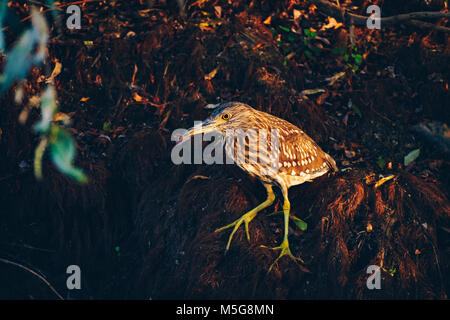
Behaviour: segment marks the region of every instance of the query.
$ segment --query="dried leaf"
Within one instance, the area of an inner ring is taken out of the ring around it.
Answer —
[[[65,121],[63,122],[70,120],[70,116],[67,114],[62,112],[58,112],[54,115],[53,120],[53,121],[57,122],[58,121]]]
[[[319,30],[321,31],[333,28],[336,29],[340,28],[340,27],[344,26],[343,23],[339,22],[337,22],[335,18],[331,17],[328,17],[328,24],[321,26],[323,27]]]
[[[269,17],[265,19],[263,23],[267,25],[270,25],[271,23],[272,16],[269,16]]]
[[[221,18],[222,12],[222,7],[220,6],[214,6],[215,13],[218,18]]]
[[[326,81],[329,81],[329,85],[331,86],[335,83],[341,78],[345,75],[345,72],[340,72],[336,74],[331,77],[327,78],[326,77]]]
[[[296,9],[295,9],[293,11],[293,16],[294,20],[296,20],[300,18],[302,14],[302,12],[300,10]]]
[[[376,182],[374,188],[378,188],[379,187],[386,182],[394,178],[396,176],[392,175],[390,175],[388,176],[383,178]]]
[[[216,67],[215,69],[208,74],[204,76],[204,79],[207,80],[212,80],[215,76],[216,75],[219,68],[220,67]]]
[[[62,68],[62,64],[56,59],[55,67],[54,68],[50,76],[45,82],[48,83],[53,83],[55,77],[59,75],[61,72]]]
[[[301,96],[310,95],[316,94],[319,93],[325,92],[325,89],[321,89],[319,88],[317,89],[309,89],[303,90],[300,94]]]
[[[145,99],[136,92],[133,92],[133,99],[137,102],[141,102]]]

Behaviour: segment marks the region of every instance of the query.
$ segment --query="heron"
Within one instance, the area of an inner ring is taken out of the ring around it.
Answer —
[[[338,171],[335,160],[321,149],[314,140],[298,127],[285,120],[265,112],[257,110],[244,103],[232,101],[220,104],[215,107],[211,115],[198,126],[191,127],[181,138],[183,142],[198,134],[205,134],[211,132],[218,132],[224,139],[226,155],[235,159],[244,152],[243,161],[236,161],[236,165],[252,176],[261,181],[267,192],[266,200],[231,223],[215,230],[216,233],[232,228],[225,251],[229,250],[233,236],[243,223],[247,237],[250,241],[249,224],[259,212],[273,204],[275,200],[273,186],[280,188],[283,196],[284,231],[283,239],[280,245],[272,248],[262,245],[262,247],[280,251],[279,255],[269,268],[269,272],[282,256],[287,256],[303,263],[302,259],[293,255],[290,249],[288,237],[290,217],[302,222],[299,218],[290,216],[291,205],[288,196],[288,188],[310,181],[329,172],[334,172]],[[261,153],[261,140],[268,144],[267,148]],[[238,140],[244,144],[239,155],[238,149]],[[239,140],[243,134],[248,137]],[[232,136],[229,132],[239,134]],[[257,161],[248,161],[250,158]]]

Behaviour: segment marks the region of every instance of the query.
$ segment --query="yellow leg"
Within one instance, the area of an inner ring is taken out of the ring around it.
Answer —
[[[249,223],[257,214],[260,211],[271,205],[274,202],[275,198],[271,185],[265,184],[267,192],[267,199],[262,203],[253,209],[249,211],[243,215],[237,220],[230,224],[215,230],[215,232],[219,232],[234,226],[234,228],[229,237],[228,244],[227,242],[226,250],[229,250],[230,245],[233,237],[235,233],[238,229],[240,225],[244,222],[247,239],[250,240],[249,231],[248,227]]]
[[[277,259],[272,263],[268,271],[269,272],[272,270],[273,266],[277,263],[280,258],[286,255],[290,257],[295,261],[299,261],[303,263],[303,260],[294,256],[293,255],[290,250],[289,246],[288,237],[288,233],[290,210],[290,203],[286,195],[284,199],[283,209],[284,217],[284,225],[285,223],[284,235],[283,240],[280,246],[272,248],[266,246],[262,246],[262,247],[267,248],[274,250],[281,250],[281,252]]]

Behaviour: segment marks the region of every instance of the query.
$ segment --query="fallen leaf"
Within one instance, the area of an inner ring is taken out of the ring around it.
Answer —
[[[377,165],[381,168],[379,169],[384,169],[385,165],[386,164],[384,159],[383,158],[379,156],[376,161]]]
[[[300,18],[302,14],[300,10],[294,9],[293,12],[293,16],[294,20],[296,20]]]
[[[221,18],[222,10],[221,6],[214,6],[216,16],[219,18]]]
[[[145,99],[137,93],[135,92],[133,92],[133,99],[137,102],[141,102]]]
[[[321,31],[333,28],[336,29],[337,29],[343,26],[343,23],[339,22],[337,22],[335,18],[331,17],[328,17],[328,24],[321,26],[323,27],[319,30]]]
[[[420,153],[420,148],[414,150],[409,153],[404,158],[404,165],[407,166],[412,162],[416,160],[419,157]]]
[[[345,153],[346,157],[350,159],[355,157],[356,156],[356,152],[352,150],[345,150]]]
[[[70,116],[65,113],[61,112],[57,112],[53,117],[53,121],[66,121],[70,119]]]
[[[373,173],[371,174],[366,176],[365,179],[365,183],[368,185],[374,184],[375,182],[375,173]]]
[[[324,79],[327,81],[328,81],[330,86],[331,86],[335,83],[347,73],[344,72],[340,72],[336,74],[331,77]]]
[[[323,89],[317,88],[319,89],[309,89],[303,90],[300,94],[301,96],[317,94],[318,93],[322,93],[326,91]]]
[[[62,65],[56,58],[56,61],[55,66],[50,76],[45,82],[47,83],[51,83],[55,80],[53,79],[60,74],[62,69]]]
[[[373,187],[376,188],[377,188],[386,182],[394,178],[396,176],[392,175],[390,175],[388,176],[383,178],[376,182],[375,186]]]
[[[90,48],[94,46],[94,42],[92,41],[85,41],[83,42],[86,47]]]
[[[263,23],[267,25],[270,25],[271,24],[271,20],[272,18],[270,15],[269,17],[265,19]]]
[[[208,74],[204,76],[205,81],[206,80],[210,80],[214,78],[219,68],[220,67],[216,67],[215,69]]]
[[[310,14],[314,14],[316,12],[317,8],[317,6],[313,4],[308,8]]]

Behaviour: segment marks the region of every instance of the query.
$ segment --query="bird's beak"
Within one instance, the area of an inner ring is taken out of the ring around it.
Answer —
[[[190,137],[198,134],[202,134],[211,132],[216,131],[216,122],[212,121],[213,120],[206,119],[206,120],[202,122],[187,130],[187,132],[181,136],[180,137],[178,143],[181,143],[186,141],[190,139]]]

